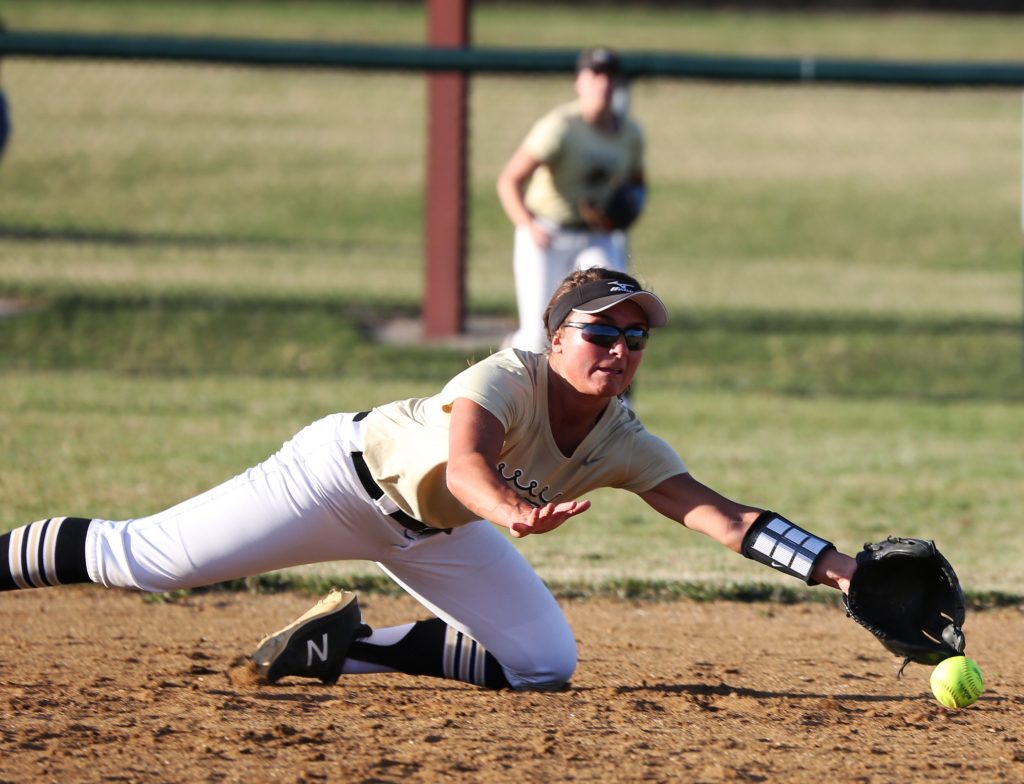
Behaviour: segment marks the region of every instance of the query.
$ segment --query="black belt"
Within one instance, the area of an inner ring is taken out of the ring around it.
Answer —
[[[373,478],[361,452],[352,452],[351,456],[356,473],[365,491],[375,501],[384,496],[384,492]],[[399,509],[388,515],[409,530],[424,536],[442,533],[451,534],[451,529],[434,528],[416,519]],[[367,416],[368,412],[361,412],[354,417],[354,421],[359,421]]]

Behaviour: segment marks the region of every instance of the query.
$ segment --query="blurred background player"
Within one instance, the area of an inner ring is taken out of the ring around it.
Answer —
[[[514,274],[520,328],[507,339],[505,345],[541,353],[548,343],[542,315],[552,293],[569,272],[597,266],[626,272],[629,251],[624,233],[617,230],[600,210],[617,187],[626,185],[638,210],[642,208],[645,194],[644,143],[642,128],[627,115],[628,95],[618,55],[604,46],[584,50],[578,57],[575,85],[577,100],[558,106],[537,121],[500,173],[496,187],[504,210],[515,227]]]

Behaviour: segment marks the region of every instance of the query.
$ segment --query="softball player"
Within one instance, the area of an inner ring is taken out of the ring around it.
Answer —
[[[294,675],[332,682],[343,674],[394,671],[455,679],[492,688],[555,689],[569,681],[577,660],[574,636],[554,597],[499,527],[515,538],[550,532],[591,506],[580,497],[599,486],[631,490],[665,516],[800,579],[845,589],[855,566],[852,559],[778,515],[728,500],[692,477],[673,448],[646,430],[634,413],[620,403],[641,362],[650,330],[667,323],[663,302],[625,273],[596,268],[571,274],[556,291],[545,314],[551,343],[547,354],[505,349],[463,371],[432,397],[391,402],[364,413],[334,413],[304,428],[266,461],[215,488],[153,516],[127,520],[49,518],[0,536],[0,590],[80,582],[157,592],[204,585],[300,564],[343,559],[372,560],[434,615],[431,619],[377,630],[363,624],[354,594],[333,592],[296,621],[261,642],[251,660],[268,681]]]
[[[604,204],[614,187],[624,184],[632,186],[634,202],[642,207],[645,180],[643,160],[644,139],[640,126],[615,106],[616,91],[624,92],[619,58],[611,50],[601,47],[582,51],[577,63],[576,100],[555,108],[536,123],[498,176],[497,189],[502,206],[514,226],[514,275],[520,328],[507,340],[508,345],[534,352],[545,351],[546,337],[542,316],[549,298],[564,277],[574,270],[598,266],[626,272],[628,261],[627,235],[602,224],[592,213],[594,206]]]

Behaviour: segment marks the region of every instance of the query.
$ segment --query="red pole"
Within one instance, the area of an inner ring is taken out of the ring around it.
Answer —
[[[465,306],[465,267],[467,146],[467,76],[462,72],[431,72],[428,78],[428,121],[427,160],[424,227],[426,277],[423,310],[424,337],[429,338],[454,336],[463,330]],[[463,48],[469,45],[469,0],[428,0],[428,42],[430,46]]]

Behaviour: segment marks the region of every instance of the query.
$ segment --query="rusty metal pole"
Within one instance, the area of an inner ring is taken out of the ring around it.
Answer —
[[[424,226],[425,254],[425,283],[423,309],[424,338],[435,339],[457,335],[463,331],[465,311],[466,201],[467,175],[467,109],[468,81],[465,72],[430,72],[428,79],[428,121],[427,160]],[[467,47],[469,43],[469,0],[428,0],[428,44],[433,47]]]

